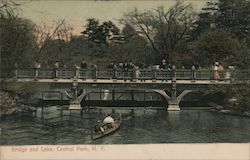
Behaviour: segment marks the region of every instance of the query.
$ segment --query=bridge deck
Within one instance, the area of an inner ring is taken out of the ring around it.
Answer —
[[[146,81],[136,80],[131,81],[129,80],[107,80],[100,79],[96,80],[90,79],[82,80],[84,79],[37,79],[23,78],[21,79],[11,79],[19,82],[30,82],[49,83],[66,83],[93,84],[170,84],[173,82],[170,80],[166,80],[168,81],[162,80],[144,80]],[[179,84],[231,84],[233,83],[229,80],[176,80],[176,83]]]

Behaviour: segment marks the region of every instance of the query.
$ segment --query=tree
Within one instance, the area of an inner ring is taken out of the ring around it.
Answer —
[[[134,64],[141,65],[149,65],[154,63],[155,62],[155,58],[152,53],[152,50],[147,41],[144,37],[139,36],[135,36],[129,40],[125,43],[124,43],[117,45],[110,45],[109,47],[110,53],[109,55],[111,59],[116,62],[133,62]]]
[[[94,41],[98,41],[103,40],[102,37],[101,38],[99,34],[102,33],[98,30],[100,30],[99,27],[100,29],[99,25],[99,21],[93,18],[90,18],[87,20],[88,24],[86,26],[86,30],[82,32],[81,33],[86,36],[89,40]]]
[[[232,34],[232,36],[247,44],[248,49],[243,52],[239,52],[238,56],[239,58],[239,63],[241,63],[240,68],[247,69],[249,70],[250,66],[250,16],[249,18],[250,12],[250,1],[246,0],[234,0],[228,1],[224,0],[220,0],[218,4],[219,8],[219,13],[217,19],[217,26],[222,29]],[[237,99],[237,101],[231,106],[238,110],[250,110],[250,106],[249,105],[250,99],[249,97],[250,93],[249,84],[245,83],[241,85],[234,86],[227,91],[228,94],[229,92],[229,98],[233,97]]]
[[[116,35],[119,34],[120,31],[118,27],[111,21],[105,21],[105,23],[104,21],[100,27],[102,31],[102,32],[106,38],[105,41],[106,39],[106,43],[108,38],[109,39],[112,35]]]
[[[136,9],[133,11],[125,15],[124,22],[134,27],[139,34],[147,38],[148,41],[151,45],[159,60],[165,58],[167,62],[171,62],[173,58],[176,48],[181,48],[181,44],[186,42],[186,40],[190,38],[189,35],[192,26],[195,19],[195,16],[192,10],[191,5],[186,5],[178,1],[174,6],[167,10],[162,6],[158,7],[152,11],[140,12]]]
[[[238,38],[239,40],[243,40],[244,38],[247,43],[249,48],[250,44],[250,17],[249,19],[250,11],[250,1],[244,0],[220,0],[217,2],[210,0],[207,4],[202,10],[202,13],[199,14],[199,19],[196,21],[195,26],[194,32],[193,32],[196,37],[201,33],[212,27],[214,28],[221,29],[227,32],[232,34],[234,38]]]
[[[122,34],[125,38],[127,42],[128,41],[133,38],[133,37],[138,36],[138,35],[134,28],[130,25],[129,24],[125,24],[125,25],[122,30]]]
[[[218,15],[216,21],[218,27],[228,32],[233,34],[233,36],[239,38],[240,40],[244,39],[248,39],[249,41],[250,33],[250,17],[249,19],[250,11],[250,1],[246,0],[229,0],[231,1],[225,0],[220,0],[218,4]],[[250,42],[248,42],[249,47],[250,46]]]
[[[31,64],[32,58],[34,58],[34,54],[36,49],[35,33],[35,25],[30,21],[25,19],[19,18],[15,11],[18,4],[13,1],[0,0],[0,41],[1,63],[1,76],[3,77],[12,75],[16,64]]]
[[[246,44],[242,43],[238,40],[234,38],[228,33],[222,30],[216,30],[218,29],[214,30],[210,30],[201,34],[199,38],[193,44],[193,52],[195,59],[196,62],[201,66],[209,66],[215,62],[216,61],[222,62],[223,64],[228,65],[241,65],[242,57],[246,52]]]
[[[236,40],[238,39],[242,46],[246,45],[244,49],[238,50],[238,55],[236,59],[238,60],[237,64],[242,67],[246,68],[250,66],[249,64],[250,58],[250,21],[249,17],[250,13],[250,2],[246,0],[220,0],[216,2],[211,0],[207,4],[207,6],[202,9],[203,11],[199,16],[199,20],[195,23],[195,27],[193,33],[194,40],[198,38],[200,34],[209,30],[215,29],[220,30],[227,33],[232,38]],[[226,54],[224,59],[230,59]],[[224,48],[226,53],[227,48]],[[232,46],[228,47],[232,49]],[[219,42],[220,44],[223,42]]]
[[[88,22],[86,26],[86,29],[81,33],[84,35],[90,40],[97,43],[101,43],[106,44],[111,36],[114,34],[119,34],[119,30],[112,21],[106,21],[104,22],[100,25],[98,20],[97,20],[93,18],[90,18],[86,21]]]
[[[46,24],[45,23],[40,26],[37,26],[36,29],[36,39],[38,50],[36,57],[37,57],[37,61],[49,61],[49,59],[54,59],[52,60],[57,61],[60,59],[55,59],[50,56],[52,54],[58,54],[62,56],[64,47],[65,47],[65,42],[71,41],[70,40],[72,36],[72,27],[65,22],[65,20],[61,20],[57,22],[54,25],[50,26]],[[49,51],[51,47],[54,48],[54,52]],[[55,49],[56,46],[56,51]]]
[[[194,22],[194,27],[192,33],[193,38],[195,39],[202,33],[212,28],[215,28],[216,24],[216,20],[218,12],[218,3],[214,1],[209,1],[205,4],[207,5],[201,9],[203,10],[198,14],[198,17],[195,23]]]

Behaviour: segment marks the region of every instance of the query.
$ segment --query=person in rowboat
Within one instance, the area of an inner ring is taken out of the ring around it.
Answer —
[[[102,126],[101,120],[98,120],[98,124],[96,125],[95,126],[95,132],[102,132],[103,133],[104,132],[104,128]]]
[[[108,114],[108,115],[105,119],[104,117],[103,124],[107,125],[108,128],[112,128],[114,123],[114,119],[112,118],[110,114]]]

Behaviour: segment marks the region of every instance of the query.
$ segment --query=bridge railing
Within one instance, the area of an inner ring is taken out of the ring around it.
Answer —
[[[231,70],[215,71],[207,69],[199,69],[195,70],[187,69],[178,69],[170,71],[168,70],[148,70],[144,69],[144,70],[140,69],[126,70],[85,70],[63,69],[56,70],[50,69],[39,69],[26,69],[18,69],[16,72],[16,78],[26,78],[45,79],[43,78],[51,79],[55,78],[66,79],[76,78],[85,79],[106,79],[129,80],[134,80],[134,79],[143,81],[144,80],[171,80],[174,75],[177,80],[230,80],[234,79],[243,80],[249,80],[250,76],[250,70]]]
[[[34,78],[36,75],[36,69],[32,68],[28,69],[20,69],[17,71],[16,72],[16,77],[19,78]]]
[[[192,71],[191,70],[181,69],[176,69],[175,74],[177,80],[181,80],[179,79],[186,80],[191,80],[192,78]]]
[[[68,70],[62,69],[64,70],[58,70],[58,78],[68,79],[72,78],[76,76],[76,71],[74,70]]]
[[[159,70],[154,72],[156,72],[156,78],[155,76],[156,80],[170,80],[172,77],[172,72],[167,70]]]
[[[51,69],[41,69],[37,70],[38,72],[38,73],[37,77],[40,78],[53,78],[54,77],[53,72],[53,70]]]
[[[92,79],[92,75],[90,71],[85,69],[83,71],[82,69],[80,70],[79,70],[78,74],[79,72],[78,78],[83,79]]]
[[[198,69],[200,70],[194,70],[193,74],[194,78],[193,79],[201,80],[205,80],[214,79],[213,77],[213,73],[212,70],[202,69]]]
[[[120,70],[116,70],[118,71],[114,71],[115,76],[114,74],[113,79],[126,80],[132,80],[133,75],[133,71],[131,70],[124,70],[126,71]]]
[[[232,76],[236,78],[238,80],[249,80],[250,78],[250,70],[245,69],[243,70],[237,70],[232,73]]]
[[[154,78],[155,76],[155,78],[160,76],[157,75],[157,73],[153,72],[150,70],[140,70],[138,73],[138,80],[149,80]]]
[[[105,70],[101,71],[96,71],[97,76],[96,79],[112,79],[113,75],[113,72],[110,70]]]

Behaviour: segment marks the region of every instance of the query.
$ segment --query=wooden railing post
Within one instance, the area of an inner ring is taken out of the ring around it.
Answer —
[[[116,68],[114,68],[113,71],[113,76],[112,78],[115,82],[117,79],[117,75],[118,73]]]
[[[195,74],[195,66],[192,66],[191,71],[191,80],[194,81],[195,81],[195,77],[196,79]]]
[[[133,82],[136,81],[136,71],[135,66],[132,70],[132,80]]]
[[[210,70],[210,76],[212,82],[214,79],[214,72],[213,68],[211,69]]]
[[[59,78],[59,71],[60,70],[56,69],[56,78]]]
[[[75,73],[75,77],[77,80],[80,76],[80,67],[76,67]]]
[[[172,80],[176,80],[176,69],[174,65],[172,67],[171,73],[172,71],[172,77],[171,78]]]
[[[139,69],[136,67],[134,67],[132,71],[132,81],[135,82],[137,81],[138,77]]]
[[[92,78],[95,82],[97,79],[97,69],[95,67],[92,71]]]
[[[230,81],[231,83],[235,81],[235,79],[236,73],[234,69],[230,69],[230,75],[231,73],[230,77]]]
[[[35,64],[35,69],[34,67],[35,71],[35,77],[34,77],[36,81],[38,79],[39,75],[39,69],[41,68],[41,64],[37,62]]]
[[[18,78],[18,68],[16,68],[15,71],[15,78]]]
[[[38,79],[39,78],[39,74],[40,68],[41,67],[36,68],[35,74],[35,78]]]
[[[34,79],[37,80],[38,76],[38,69],[39,68],[35,67],[35,75]]]
[[[95,70],[95,82],[98,78],[98,72],[99,71]]]
[[[151,73],[152,77],[152,81],[155,82],[156,80],[156,76],[157,72],[156,69],[152,69]]]

